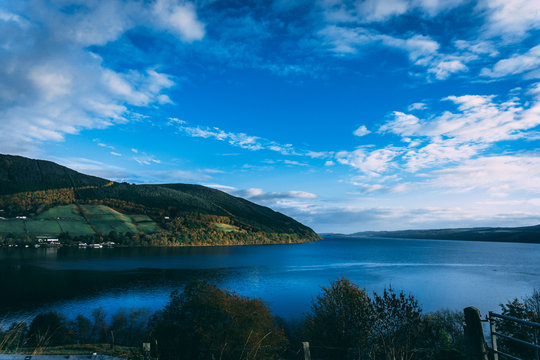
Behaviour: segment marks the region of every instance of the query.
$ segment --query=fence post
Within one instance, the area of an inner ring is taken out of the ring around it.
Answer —
[[[480,311],[474,307],[468,307],[464,309],[465,325],[464,329],[465,333],[466,346],[467,360],[489,360],[488,355],[488,348],[484,336],[481,322]]]
[[[491,312],[490,314],[489,320],[490,326],[490,330],[491,338],[493,353],[493,360],[498,360],[498,354],[497,352],[498,348],[497,343],[497,339],[495,334],[496,330],[495,320],[491,317]]]
[[[310,350],[309,346],[309,342],[302,342],[304,355],[304,360],[311,360]]]
[[[540,345],[538,337],[538,332],[537,328],[534,328],[534,342],[536,345]],[[540,360],[540,353],[538,348],[535,348],[535,356],[536,360]]]

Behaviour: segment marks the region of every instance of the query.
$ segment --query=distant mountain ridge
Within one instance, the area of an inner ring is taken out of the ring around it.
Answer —
[[[359,232],[348,235],[338,234],[325,234],[326,236],[345,237],[353,237],[357,236],[368,237],[380,237],[395,238],[418,239],[449,240],[482,241],[507,242],[540,243],[540,224],[535,226],[515,227],[489,227],[467,228],[441,229],[417,230],[385,231],[375,231]]]
[[[0,216],[5,218],[28,217],[24,226],[11,219],[0,221],[0,233],[6,237],[10,230],[24,228],[24,234],[19,230],[20,236],[34,236],[33,227],[71,229],[70,235],[87,236],[108,236],[108,232],[117,233],[117,229],[125,229],[128,224],[130,229],[142,228],[134,226],[138,215],[146,216],[144,222],[155,221],[158,231],[140,235],[152,243],[182,245],[258,244],[300,242],[319,240],[319,236],[308,227],[287,216],[268,208],[214,189],[199,185],[177,184],[137,185],[125,183],[118,183],[97,177],[83,174],[50,161],[29,159],[24,157],[0,154]],[[78,227],[66,221],[87,222]],[[113,222],[122,217],[123,225]],[[111,222],[104,224],[108,217],[112,218]],[[54,219],[51,214],[62,214]],[[156,227],[143,226],[144,230]],[[132,216],[128,220],[122,214]],[[34,223],[39,218],[42,223]],[[88,233],[90,227],[94,233]],[[57,224],[48,223],[54,220]]]

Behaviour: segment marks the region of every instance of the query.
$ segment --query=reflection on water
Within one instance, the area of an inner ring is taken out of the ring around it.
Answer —
[[[0,315],[9,319],[29,317],[37,312],[55,310],[72,317],[79,313],[89,315],[92,309],[102,306],[109,314],[120,308],[144,307],[157,310],[165,304],[171,291],[182,287],[191,280],[202,279],[251,297],[260,297],[268,303],[276,314],[286,317],[298,317],[308,308],[311,300],[320,291],[320,287],[343,275],[370,291],[380,291],[386,286],[403,289],[417,297],[426,312],[444,308],[459,309],[471,305],[477,306],[484,312],[497,309],[498,304],[511,298],[529,295],[535,287],[540,289],[540,245],[502,243],[386,239],[376,238],[329,238],[315,243],[291,245],[189,248],[42,249],[0,249]]]

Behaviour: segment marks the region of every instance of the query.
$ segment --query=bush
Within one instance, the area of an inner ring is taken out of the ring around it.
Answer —
[[[392,288],[384,290],[382,295],[375,293],[373,301],[373,309],[376,320],[375,323],[375,334],[374,343],[376,351],[381,357],[388,359],[412,359],[415,352],[415,347],[420,335],[420,328],[422,319],[421,310],[416,299],[411,295],[406,295],[402,292],[396,293]]]
[[[521,300],[516,298],[506,304],[500,304],[502,314],[534,322],[540,322],[540,292],[536,289],[532,295]],[[529,342],[534,342],[534,328],[522,325],[511,321],[503,320],[497,320],[496,327],[499,332]],[[499,338],[498,341],[498,348],[502,351],[524,359],[533,359],[535,356],[534,349],[528,346],[520,344],[516,342]]]
[[[371,301],[365,290],[360,288],[345,278],[340,278],[327,287],[322,287],[322,292],[312,304],[310,313],[307,314],[305,324],[307,337],[312,345],[314,355],[321,356],[325,358],[350,359],[361,357],[367,353],[369,340],[371,336],[375,318],[371,306]]]
[[[284,335],[284,331],[276,326],[268,308],[261,300],[247,298],[220,289],[213,285],[203,282],[194,282],[187,285],[183,293],[173,292],[169,304],[153,318],[151,325],[153,336],[157,343],[156,350],[160,359],[277,359],[282,352],[286,349],[287,341]]]
[[[45,313],[37,315],[33,320],[30,325],[28,333],[28,339],[29,343],[36,347],[49,346],[53,346],[71,343],[73,340],[73,333],[69,331],[65,318],[56,312]]]
[[[444,310],[424,315],[422,322],[422,335],[418,346],[423,349],[416,358],[431,360],[464,360],[465,346],[464,331],[463,326],[464,320],[464,316],[463,312]]]
[[[323,287],[320,295],[313,301],[310,312],[306,315],[304,327],[305,339],[309,340],[313,357],[325,359],[404,359],[462,359],[463,333],[460,314],[445,311],[423,316],[420,306],[415,298],[402,292],[397,293],[392,289],[386,289],[380,294],[374,293],[373,298],[369,297],[364,289],[344,278],[340,278],[327,287]]]

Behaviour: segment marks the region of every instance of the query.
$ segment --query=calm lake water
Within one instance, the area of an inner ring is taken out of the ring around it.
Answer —
[[[512,298],[530,295],[534,288],[540,289],[540,244],[529,244],[370,238],[326,238],[316,243],[289,245],[192,248],[38,249],[0,249],[0,318],[6,322],[17,319],[29,319],[38,312],[58,311],[70,318],[80,313],[89,316],[93,309],[101,307],[109,314],[121,308],[146,308],[157,310],[166,305],[170,292],[195,279],[203,279],[246,296],[262,298],[277,316],[296,318],[308,309],[312,299],[319,294],[321,287],[343,275],[370,291],[380,291],[389,286],[415,295],[426,312],[442,309],[460,310],[471,305],[478,307],[482,312],[499,309],[498,305]]]

